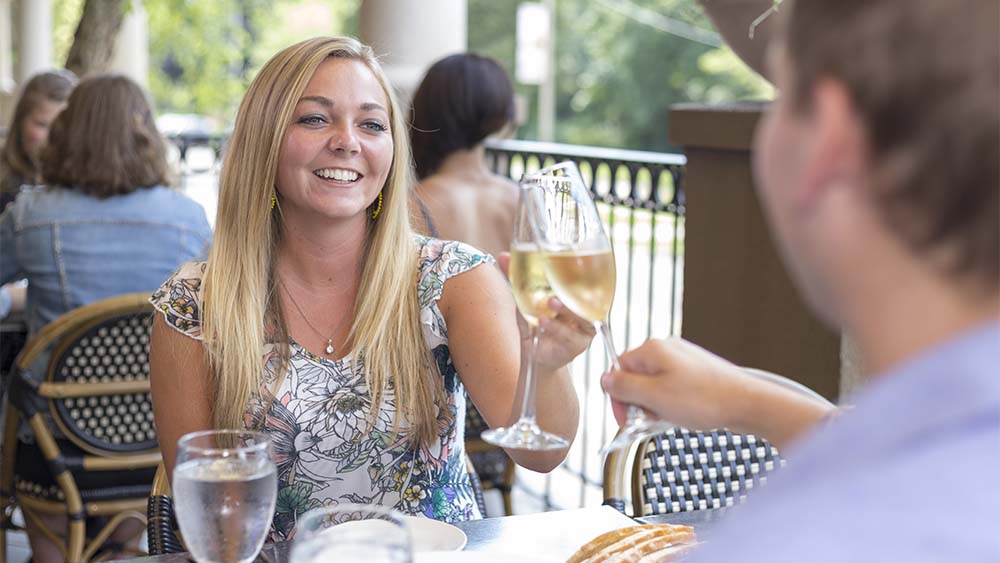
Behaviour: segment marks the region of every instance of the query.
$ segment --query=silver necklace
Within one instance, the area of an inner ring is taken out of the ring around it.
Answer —
[[[306,323],[316,334],[322,338],[324,338],[324,334],[320,331],[311,323],[297,303],[291,293],[282,282],[282,287],[301,317]],[[335,349],[333,345],[332,339],[336,332],[344,322],[343,318],[335,328],[333,334],[326,339],[327,344],[324,350],[325,354],[329,356],[335,354]]]

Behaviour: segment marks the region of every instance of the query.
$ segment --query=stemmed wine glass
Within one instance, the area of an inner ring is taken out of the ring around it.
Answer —
[[[609,361],[615,370],[621,369],[608,321],[615,293],[616,269],[613,251],[594,201],[575,163],[563,162],[525,176],[529,181],[521,193],[544,255],[545,272],[556,296],[574,313],[593,322],[601,336]],[[601,449],[603,453],[628,447],[636,439],[671,429],[673,425],[665,421],[652,418],[641,408],[629,404],[625,425],[611,443]]]
[[[264,433],[224,430],[213,430],[185,434],[178,442],[177,459],[173,475],[173,491],[178,523],[186,545],[197,563],[249,563],[255,559],[265,541],[274,513],[276,500],[277,476],[270,438]]]
[[[509,267],[509,277],[517,306],[530,330],[531,341],[529,347],[527,360],[524,370],[520,418],[512,426],[495,428],[483,432],[481,437],[489,443],[506,448],[532,450],[554,450],[567,448],[570,444],[565,438],[542,430],[537,423],[535,398],[537,383],[535,376],[536,356],[541,334],[539,319],[552,314],[546,304],[554,295],[545,272],[544,259],[539,242],[527,214],[526,199],[526,190],[539,188],[534,179],[528,176],[521,180],[521,193],[516,215]]]

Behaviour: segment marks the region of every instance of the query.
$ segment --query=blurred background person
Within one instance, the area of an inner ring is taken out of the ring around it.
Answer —
[[[71,72],[66,70],[55,70],[34,75],[26,84],[17,101],[0,157],[0,212],[15,199],[20,186],[40,182],[38,160],[39,152],[47,139],[52,122],[63,109],[77,80]]]
[[[419,230],[431,236],[465,242],[494,256],[509,250],[518,198],[517,185],[509,179],[492,173],[486,166],[484,142],[489,136],[499,134],[512,125],[515,113],[514,91],[511,81],[503,67],[494,59],[470,53],[447,56],[430,67],[413,97],[410,130],[415,168],[419,183],[414,190],[415,220]]]
[[[36,333],[46,324],[74,308],[120,294],[154,290],[180,263],[205,254],[211,235],[203,208],[168,186],[165,145],[154,124],[152,111],[141,88],[125,76],[103,75],[83,80],[70,96],[67,107],[53,122],[48,141],[39,158],[44,185],[26,188],[0,218],[0,283],[24,277],[28,282],[26,318],[30,335]],[[54,482],[37,446],[22,431],[18,448],[16,475],[45,489]],[[55,545],[48,541],[35,522],[28,520],[27,529],[34,562],[63,560]],[[122,484],[150,482],[153,475],[139,471],[121,473]],[[44,521],[49,530],[65,530],[65,518]],[[130,536],[131,530],[119,530],[109,541]],[[67,441],[59,446],[71,453],[80,451]]]
[[[28,281],[26,310],[30,335],[63,313],[101,299],[135,291],[152,291],[185,260],[204,255],[211,236],[203,208],[169,186],[165,145],[155,126],[149,103],[140,87],[124,76],[104,75],[83,80],[70,97],[66,109],[54,120],[47,145],[40,154],[40,172],[45,185],[26,188],[0,218],[0,283],[25,277]]]

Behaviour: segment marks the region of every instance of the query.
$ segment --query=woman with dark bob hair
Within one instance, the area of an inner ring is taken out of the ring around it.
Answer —
[[[24,188],[14,203],[0,217],[0,283],[25,277],[28,282],[26,317],[30,335],[69,310],[115,295],[153,290],[182,262],[204,254],[212,235],[202,206],[166,186],[168,174],[165,145],[155,125],[151,109],[142,88],[124,76],[102,75],[82,80],[70,96],[65,110],[53,121],[47,145],[39,156],[44,185]],[[19,479],[40,485],[42,491],[54,482],[35,445],[20,443],[16,472]],[[59,561],[63,557],[29,518],[28,533],[35,561]],[[122,474],[122,485],[152,476]],[[46,520],[48,529],[57,530],[66,523]],[[128,531],[120,529],[120,534],[128,538]]]
[[[512,84],[505,70],[494,59],[470,53],[448,56],[432,65],[414,95],[410,130],[415,166],[419,183],[413,196],[425,233],[446,239],[463,241],[494,255],[509,250],[518,195],[516,184],[491,172],[485,165],[483,140],[503,130],[513,121],[515,108]]]

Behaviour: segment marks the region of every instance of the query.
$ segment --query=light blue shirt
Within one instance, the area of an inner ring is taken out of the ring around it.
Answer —
[[[204,257],[211,238],[211,232],[202,207],[179,192],[165,187],[142,188],[128,194],[99,199],[76,191],[56,188],[35,187],[22,190],[15,201],[0,216],[0,284],[27,277],[26,317],[30,335],[38,332],[44,325],[72,309],[109,297],[132,292],[153,291],[183,262]],[[0,295],[0,308],[7,301]]]
[[[805,440],[787,456],[788,465],[712,531],[709,541],[690,559],[690,563],[723,562],[812,563],[929,563],[933,562],[992,563],[1000,562],[1000,323],[995,322],[961,335],[876,378],[855,402],[855,408]]]

